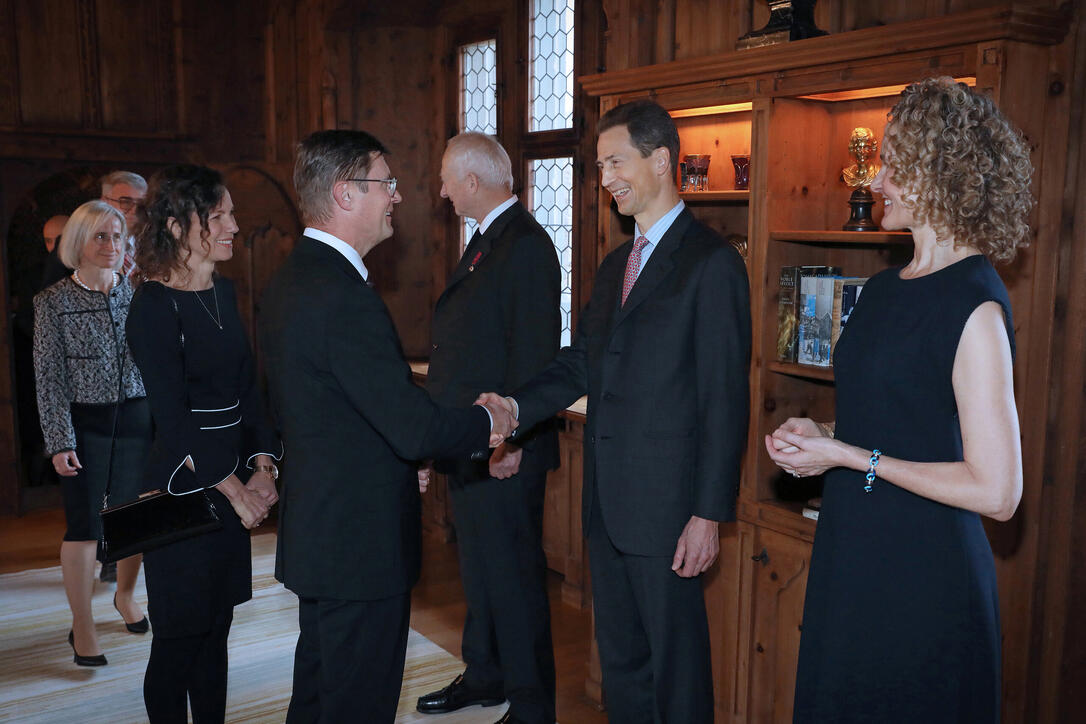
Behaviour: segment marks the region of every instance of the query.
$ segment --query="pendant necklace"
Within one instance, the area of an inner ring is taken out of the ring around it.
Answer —
[[[201,306],[219,329],[223,330],[219,305],[217,298],[217,293],[214,284],[211,289],[213,296],[215,307],[215,314],[213,315],[201,297],[199,291],[193,291],[193,292]]]

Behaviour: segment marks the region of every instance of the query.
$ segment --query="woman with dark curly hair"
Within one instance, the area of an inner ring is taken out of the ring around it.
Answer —
[[[814,544],[804,612],[794,711],[794,722],[994,722],[999,721],[1001,668],[999,611],[994,562],[980,516],[1003,521],[1013,516],[1022,494],[1022,461],[1012,373],[1014,335],[1008,294],[989,260],[1007,262],[1027,243],[1031,166],[1028,146],[989,98],[945,77],[909,85],[891,111],[883,142],[883,167],[871,187],[884,197],[883,229],[912,231],[915,255],[909,264],[881,272],[869,279],[835,350],[836,422],[791,418],[764,440],[770,456],[782,469],[798,477],[826,473],[822,509]]]
[[[129,344],[143,375],[156,431],[144,487],[183,496],[204,489],[216,505],[223,523],[219,530],[183,540],[144,554],[148,603],[154,634],[143,689],[150,724],[186,722],[186,705],[190,705],[194,724],[224,721],[227,690],[227,642],[234,606],[251,598],[250,530],[261,523],[276,499],[274,457],[279,458],[282,448],[268,425],[255,378],[252,354],[238,311],[232,283],[214,274],[215,263],[231,259],[236,226],[232,200],[218,172],[203,167],[184,165],[164,169],[154,176],[140,211],[143,224],[137,243],[137,265],[145,279],[133,298],[127,324]]]

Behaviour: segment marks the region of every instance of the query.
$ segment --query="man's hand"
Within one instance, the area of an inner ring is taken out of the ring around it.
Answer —
[[[699,575],[713,565],[719,553],[719,522],[692,516],[686,525],[678,541],[673,559],[672,570],[682,577],[693,577]]]
[[[432,464],[428,461],[418,467],[418,481],[420,494],[425,494],[433,478],[434,472]]]
[[[507,443],[503,443],[492,454],[489,461],[489,472],[491,477],[504,480],[518,473],[523,453],[523,448],[511,446]]]
[[[481,405],[490,412],[493,422],[490,435],[489,446],[495,448],[502,444],[517,427],[518,423],[514,415],[512,406],[508,401],[493,393],[484,393],[475,403]]]

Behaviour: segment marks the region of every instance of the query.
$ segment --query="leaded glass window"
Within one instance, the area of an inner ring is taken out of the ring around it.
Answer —
[[[530,123],[531,132],[571,128],[573,121],[574,41],[574,0],[532,0],[531,27]]]
[[[476,131],[493,135],[497,135],[496,62],[496,40],[492,38],[479,42],[460,46],[461,86],[461,98],[460,131]],[[462,216],[462,227],[461,250],[465,247],[477,227],[476,220]]]
[[[572,196],[573,174],[573,160],[571,156],[532,160],[530,167],[530,211],[550,236],[557,252],[562,272],[562,286],[560,302],[562,326],[561,345],[570,345],[571,333],[572,277],[573,259],[572,232],[573,201]]]

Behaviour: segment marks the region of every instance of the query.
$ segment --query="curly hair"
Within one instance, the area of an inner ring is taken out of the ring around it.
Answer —
[[[976,248],[995,262],[1010,262],[1019,248],[1029,244],[1028,218],[1032,207],[1030,150],[1020,131],[1007,120],[991,99],[948,77],[937,77],[909,84],[889,114],[883,150],[884,161],[894,169],[890,180],[903,190],[902,204],[911,211],[917,222],[930,224],[939,239],[953,238],[956,245]]]
[[[222,176],[218,171],[205,167],[185,164],[163,168],[151,177],[147,195],[138,208],[140,230],[136,245],[136,263],[143,278],[169,281],[173,273],[183,270],[192,251],[185,242],[192,226],[194,215],[198,220],[202,229],[201,240],[206,250],[210,252],[208,216],[222,200],[225,190]],[[171,221],[176,221],[180,229],[180,235],[176,237],[171,229]]]

